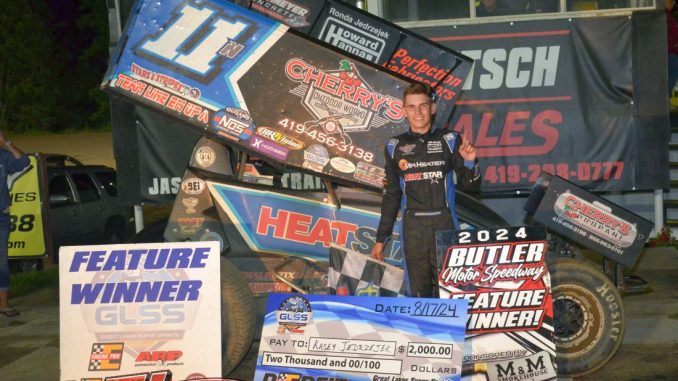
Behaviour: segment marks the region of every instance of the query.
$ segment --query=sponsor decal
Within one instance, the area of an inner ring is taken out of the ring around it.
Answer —
[[[249,139],[252,134],[252,127],[251,123],[237,119],[227,111],[221,110],[215,113],[212,119],[212,126],[216,131],[217,134],[231,140],[236,141],[245,140]]]
[[[135,359],[135,366],[160,366],[183,365],[183,362],[177,361],[183,356],[183,352],[179,350],[170,350],[168,351],[142,351],[138,353]]]
[[[446,141],[453,142],[454,142],[456,138],[455,134],[450,132],[451,133],[444,134],[443,137]]]
[[[327,17],[319,35],[319,39],[347,52],[354,55],[375,63],[379,60],[384,50],[389,35],[388,31],[381,30],[371,25],[364,25],[365,21],[360,22],[374,33],[369,33],[365,30],[357,26],[353,25],[353,16],[342,12],[334,7],[329,8],[329,17]]]
[[[302,165],[303,168],[310,169],[317,172],[322,172],[323,167],[330,161],[328,152],[326,148],[321,145],[316,144],[309,147],[309,148],[304,151],[304,161]]]
[[[216,153],[213,148],[207,146],[203,146],[198,148],[195,154],[195,160],[199,166],[203,168],[207,168],[211,166],[215,163],[216,157]]]
[[[302,97],[302,103],[315,118],[327,134],[337,134],[346,139],[344,144],[351,144],[347,133],[368,131],[373,127],[379,127],[389,122],[399,123],[403,118],[403,106],[401,100],[375,91],[361,76],[354,64],[348,60],[340,60],[338,70],[324,70],[314,66],[300,58],[293,58],[287,61],[285,69],[287,77],[294,82],[299,82],[303,87],[295,89],[292,93]]]
[[[202,226],[205,219],[204,217],[180,217],[176,219],[180,227],[181,233],[186,235],[195,234]]]
[[[358,287],[355,292],[355,296],[364,296],[375,297],[379,297],[379,287],[375,286],[371,281],[369,284],[363,287]]]
[[[296,139],[286,135],[269,127],[258,127],[256,130],[256,134],[260,136],[264,137],[270,140],[283,145],[294,150],[299,150],[305,148],[302,142]]]
[[[249,147],[256,151],[264,154],[268,156],[276,159],[282,161],[286,160],[289,153],[288,149],[275,144],[258,136],[253,136],[249,143]]]
[[[362,162],[358,162],[356,170],[354,174],[354,178],[359,181],[379,187],[384,187],[385,172],[382,167],[375,166],[368,163]]]
[[[307,299],[301,296],[295,296],[297,295],[286,298],[282,301],[276,313],[276,318],[279,325],[278,330],[278,334],[283,334],[287,332],[298,334],[304,334],[304,328],[312,319],[312,313],[311,306]]]
[[[399,147],[399,151],[404,154],[411,154],[416,146],[417,145],[413,143],[411,144],[407,144]],[[395,143],[396,145],[397,143],[397,139]]]
[[[120,370],[122,362],[122,356],[125,343],[119,342],[117,343],[93,343],[91,351],[88,370],[91,371],[103,371]]]
[[[186,209],[186,213],[188,214],[192,214],[197,212],[196,207],[199,201],[199,199],[195,197],[186,197],[182,199],[182,204]]]
[[[236,108],[232,107],[228,107],[224,110],[228,113],[231,114],[235,117],[247,122],[251,121],[251,117],[249,112],[246,110]]]
[[[177,194],[179,188],[181,183],[181,177],[153,177],[152,180],[152,186],[147,188],[149,195],[164,195]]]
[[[184,180],[181,184],[182,191],[186,194],[193,195],[197,195],[202,194],[206,186],[204,180],[195,177],[191,177]]]
[[[209,122],[211,110],[192,102],[188,98],[184,98],[161,89],[151,84],[120,73],[116,77],[111,86],[123,90],[123,93],[130,93],[129,95],[135,98],[142,97],[148,102],[150,102],[162,110],[167,112],[172,111],[179,115],[183,118],[187,118],[192,121],[199,121],[201,127]]]
[[[138,78],[143,79],[150,83],[167,89],[185,97],[189,97],[193,99],[199,99],[201,94],[200,90],[198,88],[194,88],[170,76],[157,72],[152,71],[144,68],[133,62],[131,66],[132,73]]]
[[[431,171],[429,172],[406,173],[404,176],[404,181],[408,182],[413,181],[429,180],[433,183],[437,183],[437,181],[443,178],[443,171]]]
[[[428,141],[427,144],[427,153],[431,154],[432,153],[439,153],[443,152],[442,147],[442,142],[440,141]]]
[[[638,233],[635,226],[623,219],[612,214],[610,208],[602,204],[595,201],[591,203],[568,192],[565,192],[558,197],[554,206],[555,213],[563,219],[568,220],[597,236],[601,237],[620,247],[630,247],[634,242]]]
[[[293,28],[300,28],[309,26],[308,18],[311,14],[310,9],[303,5],[291,0],[253,0],[251,4],[252,9],[256,10]]]
[[[398,164],[399,168],[404,171],[408,169],[409,168],[409,164],[406,159],[401,159]]]
[[[541,381],[548,380],[552,380],[557,378],[557,374],[550,355],[547,352],[543,351],[534,354],[530,356],[501,362],[489,362],[487,365],[487,373],[490,380],[502,381],[521,380]]]
[[[442,166],[446,163],[445,162],[441,160],[437,161],[417,162],[412,163],[405,161],[404,166],[405,164],[405,168],[400,168],[404,170],[414,168],[425,168],[438,166]],[[405,160],[404,159],[400,161],[402,162],[401,163]]]
[[[351,173],[355,172],[356,168],[354,164],[349,160],[341,157],[335,157],[330,160],[330,162],[331,166],[338,171],[345,173]]]

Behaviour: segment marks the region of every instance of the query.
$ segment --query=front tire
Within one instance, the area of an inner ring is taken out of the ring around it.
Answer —
[[[602,367],[614,356],[622,342],[625,328],[625,319],[621,297],[613,283],[603,273],[580,261],[569,259],[557,259],[550,265],[553,294],[553,302],[555,326],[555,335],[558,369],[558,374],[573,377],[581,376],[594,372]]]
[[[247,354],[252,344],[255,334],[256,308],[254,298],[248,284],[239,271],[227,258],[221,257],[222,333],[222,372],[225,377],[240,363]]]

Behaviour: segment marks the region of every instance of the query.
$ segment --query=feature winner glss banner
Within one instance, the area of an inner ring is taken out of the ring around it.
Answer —
[[[556,380],[554,329],[550,276],[545,263],[547,252],[546,232],[543,227],[525,226],[487,230],[445,231],[436,233],[438,256],[442,261],[439,278],[440,297],[468,301],[468,316],[463,360],[464,380],[483,381],[506,381],[519,379],[523,381]]]
[[[238,148],[306,172],[321,173],[332,179],[373,188],[382,188],[384,175],[383,144],[385,140],[408,129],[403,115],[402,92],[408,82],[385,72],[382,68],[358,61],[297,34],[288,32],[288,27],[261,15],[224,1],[195,1],[173,0],[157,5],[156,1],[140,1],[133,11],[121,44],[102,85],[104,89],[151,108]]]
[[[219,287],[220,261],[218,242],[211,241],[152,244],[61,247],[60,252],[60,358],[61,380],[105,380],[128,381],[149,380],[158,381],[181,380],[193,377],[221,376],[221,316]]]
[[[466,320],[466,303],[459,300],[447,300],[404,298],[386,298],[288,294],[270,294],[268,301],[257,361],[255,381],[303,380],[362,381],[443,380],[447,381],[460,380],[464,324]]]

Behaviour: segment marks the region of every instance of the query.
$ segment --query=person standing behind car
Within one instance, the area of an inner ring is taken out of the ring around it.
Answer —
[[[0,164],[0,314],[10,317],[16,316],[20,313],[9,305],[9,274],[8,251],[8,242],[10,230],[10,219],[9,208],[11,203],[11,199],[7,182],[7,177],[12,174],[20,171],[29,165],[29,160],[27,156],[13,144],[11,140],[7,140],[0,130]]]
[[[435,231],[460,229],[454,209],[455,197],[455,186],[452,172],[456,172],[458,183],[466,189],[479,189],[480,177],[475,148],[467,135],[462,137],[455,132],[444,129],[432,130],[433,116],[437,110],[430,87],[416,82],[405,89],[403,103],[404,113],[409,125],[408,131],[387,141],[385,145],[385,162],[386,184],[381,210],[381,218],[377,231],[376,241],[371,254],[374,259],[383,261],[384,242],[391,234],[399,209],[403,217],[402,237],[404,252],[404,259],[409,295],[426,297],[437,296],[437,279],[438,271],[435,241]]]

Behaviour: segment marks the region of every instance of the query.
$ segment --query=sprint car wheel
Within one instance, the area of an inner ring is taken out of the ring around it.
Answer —
[[[247,354],[254,338],[256,317],[255,302],[249,286],[237,268],[226,258],[221,257],[222,331],[222,371],[224,376],[228,375],[243,359]]]
[[[621,297],[614,285],[603,273],[580,261],[569,259],[558,259],[551,264],[551,279],[553,290],[553,302],[555,326],[555,337],[559,375],[574,377],[591,373],[601,368],[614,356],[622,342],[625,326],[625,320]]]

